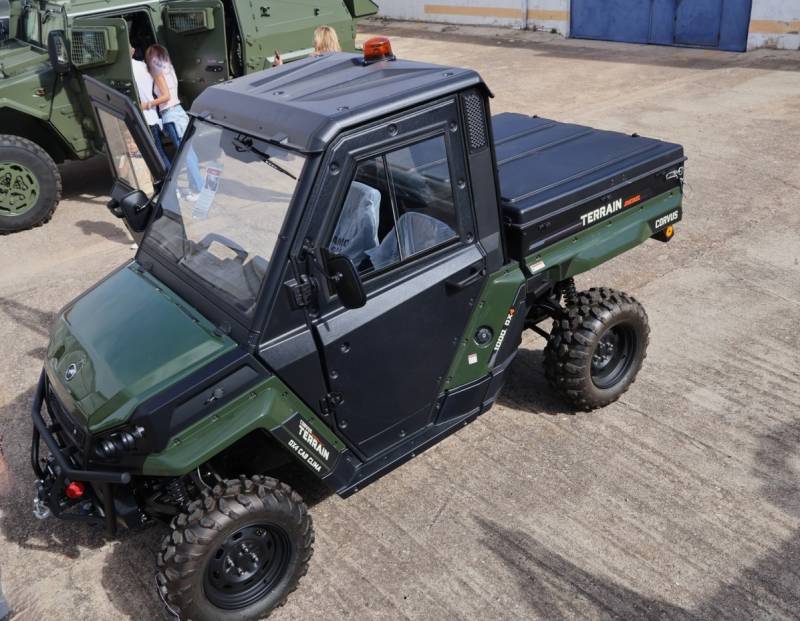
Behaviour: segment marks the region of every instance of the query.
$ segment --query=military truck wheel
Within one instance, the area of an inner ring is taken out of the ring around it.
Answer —
[[[575,296],[566,303],[566,318],[555,320],[544,354],[545,374],[552,387],[573,406],[579,409],[590,410],[608,405],[625,393],[634,381],[646,355],[649,335],[648,317],[641,304],[625,293],[607,288],[592,288]]]
[[[17,136],[0,134],[0,233],[16,232],[41,225],[50,219],[60,199],[61,191],[61,180],[59,172],[53,159],[41,147],[29,140]]]
[[[272,478],[256,476],[249,478],[243,476],[238,480],[227,480],[188,506],[187,511],[173,518],[170,535],[166,536],[157,559],[157,585],[165,602],[182,619],[240,621],[262,618],[284,602],[306,572],[313,549],[314,534],[311,518],[301,497],[288,486]]]

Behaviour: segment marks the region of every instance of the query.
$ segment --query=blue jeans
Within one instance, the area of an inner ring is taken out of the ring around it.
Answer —
[[[161,129],[158,124],[149,126],[156,148],[164,163],[168,170],[171,165],[171,161],[170,159],[164,150],[163,145],[161,138]]]
[[[189,122],[189,118],[181,105],[176,105],[161,112],[161,116],[165,132],[170,138],[176,147],[180,144],[188,126]],[[192,191],[198,193],[202,190],[204,183],[203,178],[200,173],[199,165],[199,161],[196,154],[192,148],[188,147],[185,160],[186,167]]]

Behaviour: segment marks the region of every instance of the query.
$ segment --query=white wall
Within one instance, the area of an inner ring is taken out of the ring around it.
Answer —
[[[555,31],[565,36],[569,34],[569,0],[377,0],[380,7],[380,14],[391,18],[433,22],[484,25],[494,25]]]
[[[773,47],[783,49],[800,49],[800,0],[753,0],[748,40],[748,50],[760,47]]]
[[[553,31],[569,37],[569,16],[570,0],[377,0],[380,6],[380,14],[389,18],[446,23],[505,26]],[[772,47],[784,49],[800,49],[800,0],[753,0],[747,48]]]

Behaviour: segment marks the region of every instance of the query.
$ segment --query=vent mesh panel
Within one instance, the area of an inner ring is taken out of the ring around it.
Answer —
[[[468,134],[470,149],[474,151],[484,148],[487,144],[487,133],[485,125],[485,118],[483,100],[478,94],[473,92],[464,95],[463,100],[466,113]]]
[[[187,32],[206,29],[206,13],[203,11],[191,12],[170,13],[168,16],[168,24],[170,29],[176,32]]]
[[[104,62],[106,55],[106,41],[103,31],[86,31],[76,30],[72,32],[71,53],[73,63],[78,66],[87,65]]]

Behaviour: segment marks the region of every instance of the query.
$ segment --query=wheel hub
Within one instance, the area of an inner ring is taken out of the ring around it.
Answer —
[[[21,215],[33,208],[39,198],[40,190],[37,178],[29,168],[16,162],[0,162],[0,214],[14,216]]]
[[[592,355],[591,366],[591,374],[593,383],[599,388],[606,389],[613,387],[623,378],[630,368],[635,357],[637,339],[631,326],[623,323],[610,328],[603,334],[598,342]]]
[[[290,550],[289,539],[283,530],[275,526],[259,525],[251,525],[240,529],[229,536],[216,550],[208,562],[204,584],[206,594],[210,602],[223,609],[236,609],[246,607],[267,594],[284,575],[288,562]]]

